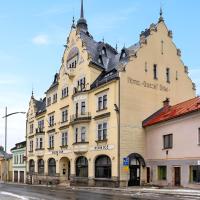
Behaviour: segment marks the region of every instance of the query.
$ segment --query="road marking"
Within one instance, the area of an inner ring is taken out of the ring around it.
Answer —
[[[6,192],[0,192],[0,194],[9,196],[18,198],[19,199],[25,200],[29,200],[29,199],[22,196],[17,195],[12,193]]]

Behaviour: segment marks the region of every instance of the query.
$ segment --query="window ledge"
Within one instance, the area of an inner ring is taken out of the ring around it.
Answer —
[[[35,151],[45,150],[43,149],[45,148],[39,148],[35,149]]]
[[[100,112],[108,109],[106,108],[108,107],[96,110],[96,112]]]
[[[59,99],[62,100],[68,97],[69,95],[65,96],[64,96]]]
[[[50,147],[46,149],[50,150],[53,150],[55,148],[53,147]]]
[[[61,145],[60,148],[68,148],[68,145]]]
[[[161,150],[170,150],[174,147],[169,147],[168,148],[164,148]]]
[[[71,145],[74,145],[85,144],[89,144],[89,142],[87,141],[85,142],[76,142]]]
[[[108,139],[105,139],[101,140],[97,140],[94,142],[99,143],[107,143]]]

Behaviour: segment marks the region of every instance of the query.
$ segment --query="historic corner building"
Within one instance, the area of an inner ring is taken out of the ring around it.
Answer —
[[[95,41],[89,31],[86,19],[84,18],[83,1],[81,7],[81,15],[75,26],[74,21],[66,43],[61,66],[59,72],[55,76],[52,84],[45,93],[46,97],[42,100],[36,100],[32,94],[27,115],[27,163],[28,181],[35,183],[63,184],[65,183],[86,185],[111,186],[139,185],[147,183],[145,132],[141,122],[162,106],[162,101],[168,97],[173,105],[191,98],[195,97],[195,87],[188,75],[188,69],[181,60],[181,52],[172,41],[172,31],[168,30],[161,13],[158,23],[154,24],[140,34],[139,42],[127,48],[125,47],[119,51],[103,41],[99,42]],[[129,171],[124,170],[123,161],[125,157],[129,157]]]

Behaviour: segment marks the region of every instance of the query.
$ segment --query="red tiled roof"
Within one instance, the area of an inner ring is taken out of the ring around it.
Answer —
[[[161,109],[149,117],[145,120],[143,122],[143,127],[151,126],[152,125],[162,122],[179,117],[183,115],[188,114],[192,112],[200,110],[200,97],[196,97],[192,99],[191,99],[173,106],[165,106]]]

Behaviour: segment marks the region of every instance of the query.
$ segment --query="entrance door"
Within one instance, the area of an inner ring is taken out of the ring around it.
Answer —
[[[18,182],[18,171],[14,171],[14,182]]]
[[[24,183],[24,171],[20,171],[20,183]]]
[[[174,182],[175,186],[180,186],[181,182],[181,168],[179,167],[174,167]]]
[[[150,167],[147,167],[147,183],[150,183]]]
[[[128,185],[131,186],[139,186],[140,184],[140,166],[136,165],[132,165],[129,167],[130,171],[130,177]]]

